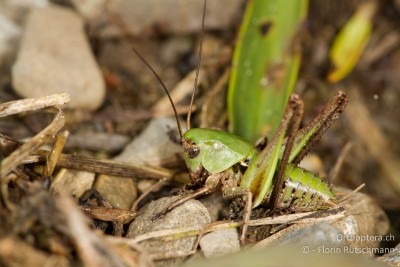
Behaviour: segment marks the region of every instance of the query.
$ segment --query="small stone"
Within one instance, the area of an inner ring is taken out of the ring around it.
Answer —
[[[80,198],[87,190],[91,189],[95,179],[95,173],[87,172],[78,170],[68,169],[61,169],[57,175],[52,183],[50,188],[52,192],[64,192],[77,198]]]
[[[48,95],[56,93],[65,92],[71,94],[71,102],[67,105],[70,107],[91,110],[97,109],[103,102],[105,95],[105,84],[101,74],[84,33],[84,24],[80,17],[69,9],[52,6],[33,9],[26,23],[26,27],[16,62],[12,70],[12,79],[14,90],[23,97],[35,97]]]
[[[183,149],[181,145],[173,142],[167,132],[171,129],[176,129],[176,120],[173,118],[167,118],[165,117],[152,120],[141,134],[130,143],[126,147],[121,154],[114,158],[114,160],[125,162],[133,162],[136,164],[143,164],[155,166],[176,162],[176,157],[183,154]]]
[[[379,242],[378,238],[373,238],[365,240],[360,237],[371,236],[375,237],[384,236],[388,231],[390,226],[388,217],[387,216],[380,206],[378,206],[375,200],[365,194],[359,192],[356,193],[344,203],[339,205],[344,206],[346,210],[346,216],[343,218],[332,223],[332,226],[339,230],[343,234],[338,237],[344,239],[350,248],[375,248],[379,247]]]
[[[385,250],[389,250],[391,252],[387,253],[381,257],[380,257],[377,259],[387,264],[389,265],[387,266],[400,266],[400,244],[399,244],[394,248],[385,248]]]
[[[221,256],[237,252],[240,250],[239,236],[237,230],[232,228],[217,230],[206,235],[201,238],[200,242],[200,246],[203,253],[206,258]]]
[[[268,243],[269,246],[285,245],[289,245],[293,244],[314,247],[322,246],[343,248],[347,243],[343,240],[338,238],[341,233],[335,227],[331,226],[329,222],[321,222],[304,227],[295,225],[289,228],[284,229],[283,231],[279,232],[272,237],[261,241],[267,244],[266,240],[271,240]]]
[[[330,248],[337,248],[337,251],[362,251],[362,254],[369,255],[374,251],[370,248],[379,249],[379,239],[383,237],[387,232],[389,228],[389,222],[387,217],[383,210],[377,205],[373,199],[364,194],[358,192],[353,194],[352,196],[342,203],[339,201],[338,206],[343,207],[345,211],[345,216],[339,219],[332,221],[326,221],[315,223],[296,224],[288,227],[261,241],[255,246],[260,247],[295,244],[309,247],[313,251],[320,252],[323,247]],[[342,189],[339,191],[345,191],[349,193],[351,191]]]
[[[137,198],[137,190],[135,182],[131,179],[122,177],[105,175],[100,175],[97,180],[94,187],[114,208],[121,208],[130,209],[132,204]]]
[[[140,235],[158,230],[173,229],[188,227],[200,227],[211,222],[211,220],[207,210],[199,201],[192,199],[185,202],[168,213],[162,218],[158,219],[154,219],[154,217],[167,208],[180,197],[176,196],[175,197],[163,198],[157,200],[149,203],[139,210],[139,216],[130,224],[127,235],[128,238],[134,238]],[[151,253],[162,253],[166,252],[173,253],[174,251],[179,252],[192,252],[197,236],[190,237],[167,241],[159,239],[152,239],[144,241],[141,244]]]

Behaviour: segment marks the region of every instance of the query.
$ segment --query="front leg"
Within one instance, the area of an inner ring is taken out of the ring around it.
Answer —
[[[231,173],[225,177],[222,181],[222,189],[221,187],[222,195],[223,199],[230,199],[235,198],[242,197],[245,202],[245,207],[243,217],[243,226],[241,235],[240,240],[241,244],[244,244],[246,238],[249,220],[250,220],[252,205],[252,194],[249,188],[243,188],[238,186],[237,178],[236,178],[235,174]]]
[[[158,213],[155,219],[163,217],[164,215],[180,205],[189,200],[192,199],[208,194],[216,190],[216,189],[220,184],[222,179],[226,173],[227,172],[222,172],[218,173],[212,174],[206,179],[204,186],[194,192],[184,196],[180,198],[162,212]]]

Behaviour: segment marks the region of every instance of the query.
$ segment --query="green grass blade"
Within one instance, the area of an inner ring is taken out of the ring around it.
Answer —
[[[231,125],[230,131],[251,141],[255,141],[259,137],[263,135],[272,136],[279,124],[289,96],[293,89],[297,76],[300,63],[300,50],[295,48],[295,36],[300,22],[304,19],[308,4],[308,0],[255,0],[249,1],[242,24],[233,57],[233,61],[228,94],[228,112]]]

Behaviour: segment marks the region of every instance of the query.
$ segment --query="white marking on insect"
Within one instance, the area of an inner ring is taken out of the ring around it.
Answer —
[[[222,149],[222,145],[219,143],[217,142],[213,144],[213,148],[216,149]]]

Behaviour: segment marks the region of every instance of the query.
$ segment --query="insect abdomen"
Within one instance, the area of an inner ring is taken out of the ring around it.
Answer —
[[[321,209],[325,209],[334,206],[335,194],[329,184],[328,184],[312,173],[307,171],[302,168],[290,164],[286,167],[285,174],[285,180],[284,187],[279,197],[277,209],[282,210],[287,210],[299,212],[316,210]]]

